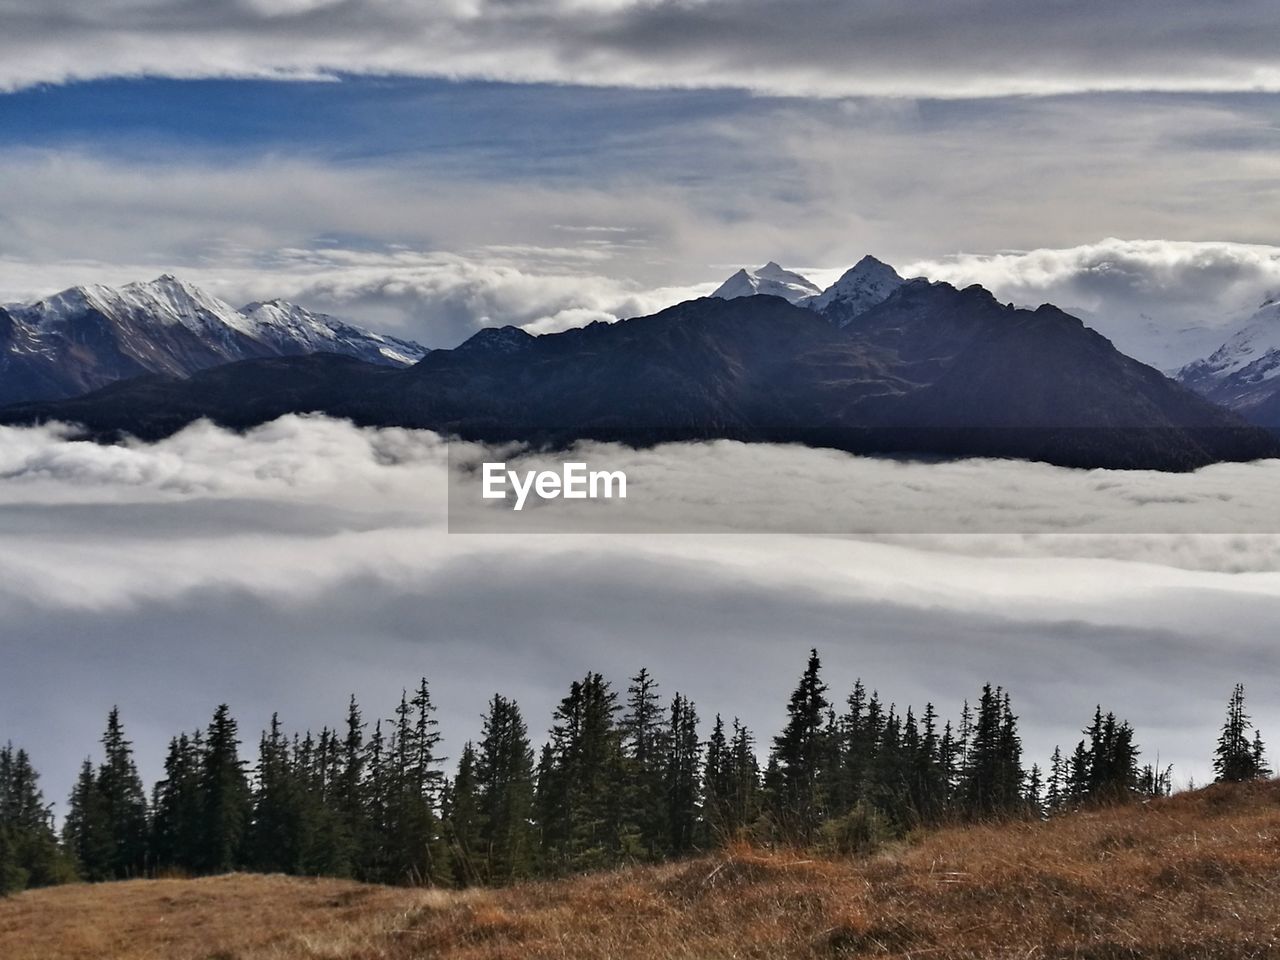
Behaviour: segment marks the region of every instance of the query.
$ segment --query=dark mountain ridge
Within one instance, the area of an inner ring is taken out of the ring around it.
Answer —
[[[380,368],[349,358],[322,355],[244,361],[196,373],[187,379],[149,377],[61,403],[19,405],[0,411],[0,422],[27,423],[56,419],[81,423],[96,436],[163,436],[202,416],[239,429],[291,412],[319,412],[364,424],[428,428],[469,439],[563,445],[583,438],[643,445],[670,440],[728,439],[803,443],[866,453],[1017,457],[1083,467],[1190,469],[1219,460],[1247,460],[1280,455],[1279,442],[1119,351],[1078,319],[1048,305],[1032,311],[1001,304],[985,290],[911,280],[841,329],[816,312],[772,296],[691,300],[650,316],[530,338],[514,328],[483,331],[458,349],[433,351],[409,369]]]

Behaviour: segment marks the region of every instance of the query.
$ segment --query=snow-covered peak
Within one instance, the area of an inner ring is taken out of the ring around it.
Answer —
[[[154,280],[132,282],[116,287],[93,284],[73,287],[39,301],[13,308],[13,315],[38,337],[52,337],[77,342],[101,332],[148,369],[186,372],[192,364],[191,350],[197,350],[206,366],[209,359],[228,361],[258,356],[335,352],[377,363],[411,365],[428,351],[417,343],[378,334],[282,300],[252,303],[242,310],[167,272]],[[175,360],[175,353],[186,355]]]
[[[69,318],[88,309],[94,310],[117,322],[123,321],[140,326],[182,326],[200,335],[225,339],[228,329],[248,334],[247,323],[234,307],[168,273],[154,280],[132,282],[116,288],[96,284],[74,287],[31,305],[25,312],[41,330],[53,330]]]
[[[820,293],[819,288],[800,274],[786,270],[775,262],[771,261],[762,267],[752,270],[741,268],[710,295],[715,298],[728,299],[757,295],[779,296],[795,304]]]
[[[285,300],[275,299],[268,301],[250,303],[238,311],[251,326],[254,338],[274,345],[283,352],[337,352],[356,356],[370,361],[409,365],[421,359],[428,351],[417,343],[375,333],[326,314],[313,312]]]
[[[1223,380],[1234,377],[1244,382],[1256,383],[1280,376],[1280,301],[1270,297],[1247,321],[1207,358],[1189,364],[1180,371],[1179,378],[1186,381]]]
[[[814,311],[823,312],[834,306],[839,312],[838,324],[843,326],[862,313],[884,301],[905,282],[893,267],[867,254],[823,292],[805,303]]]

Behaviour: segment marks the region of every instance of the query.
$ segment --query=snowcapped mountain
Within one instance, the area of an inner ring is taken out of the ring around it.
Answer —
[[[821,294],[807,301],[803,304],[823,315],[838,327],[844,327],[871,308],[881,303],[902,286],[905,281],[894,268],[870,255],[866,255]]]
[[[1186,365],[1177,373],[1177,379],[1214,401],[1236,410],[1248,417],[1253,417],[1260,411],[1268,411],[1264,417],[1268,425],[1280,425],[1280,419],[1270,412],[1270,407],[1280,407],[1280,299],[1268,298],[1257,311],[1209,356]]]
[[[239,313],[253,324],[251,335],[263,342],[275,344],[282,355],[319,352],[332,352],[356,357],[370,362],[394,365],[410,365],[421,359],[428,351],[417,343],[371,332],[326,314],[312,312],[283,300],[278,299],[265,302],[254,302],[243,307]]]
[[[428,351],[416,343],[379,335],[282,301],[251,304],[242,311],[177,278],[167,274],[151,282],[135,282],[116,288],[100,285],[77,286],[36,302],[0,308],[0,402],[70,397],[123,379],[149,373],[181,377],[219,364],[246,359],[330,351],[385,365],[409,365],[421,359]]]
[[[695,299],[648,316],[532,337],[512,329],[483,330],[457,349],[432,351],[419,364],[395,369],[328,354],[266,358],[207,369],[186,378],[139,378],[70,400],[16,405],[0,410],[0,423],[79,422],[95,436],[163,437],[202,416],[238,428],[293,412],[318,411],[368,424],[430,429],[488,442],[522,441],[559,450],[582,438],[647,446],[665,441],[724,439],[808,444],[870,454],[896,453],[1028,458],[1071,466],[1185,470],[1216,461],[1280,456],[1280,441],[1123,354],[1078,319],[1046,304],[1033,311],[1002,304],[985,289],[914,280],[840,330],[817,312],[769,296]]]
[[[784,269],[775,262],[771,261],[756,270],[740,269],[712,293],[710,297],[730,300],[753,295],[766,295],[777,296],[794,303],[819,294],[821,289],[801,275]]]
[[[802,275],[786,270],[773,261],[756,270],[741,269],[725,281],[711,296],[716,298],[731,299],[756,295],[778,296],[819,313],[835,326],[843,328],[859,316],[885,300],[905,282],[894,268],[868,254],[825,290],[821,290]]]

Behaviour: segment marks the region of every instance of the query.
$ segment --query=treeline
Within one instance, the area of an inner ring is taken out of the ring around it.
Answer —
[[[252,764],[228,706],[220,705],[206,729],[178,735],[169,743],[162,779],[146,794],[117,709],[107,719],[100,758],[82,765],[59,836],[27,754],[8,745],[0,753],[0,891],[61,882],[244,870],[334,876],[396,884],[491,885],[683,856],[735,840],[803,845],[834,853],[857,853],[918,826],[1011,817],[1042,818],[1085,805],[1169,793],[1171,771],[1141,764],[1131,725],[1098,708],[1069,756],[1056,748],[1046,770],[1026,764],[1009,693],[988,684],[954,722],[941,720],[932,704],[901,711],[858,682],[841,700],[828,691],[815,650],[789,700],[785,728],[763,749],[743,723],[714,716],[705,741],[696,704],[678,693],[665,702],[653,677],[643,669],[620,691],[595,672],[572,684],[556,709],[545,742],[537,752],[517,703],[497,694],[486,705],[480,739],[463,745],[448,774],[427,680],[405,692],[389,717],[368,721],[353,697],[342,725],[318,733],[285,734],[277,716],[260,736]],[[1214,760],[1219,780],[1268,777],[1264,748],[1245,711],[1243,687],[1235,687]]]

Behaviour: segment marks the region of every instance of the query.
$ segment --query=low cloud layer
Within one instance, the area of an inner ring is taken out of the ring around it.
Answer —
[[[922,2],[795,0],[783,6],[764,0],[702,0],[674,3],[649,0],[437,0],[427,4],[362,0],[222,0],[194,5],[173,0],[102,0],[89,6],[69,0],[9,0],[0,7],[0,89],[106,76],[317,78],[347,73],[398,74],[637,87],[734,87],[786,95],[978,97],[1102,90],[1222,91],[1280,89],[1271,35],[1275,9],[1258,0],[1211,6],[1143,0],[1127,3],[1011,4],[997,0],[926,0]]]
[[[28,746],[45,775],[51,799],[61,800],[111,705],[119,703],[149,778],[156,776],[165,737],[204,722],[218,701],[232,702],[249,740],[276,708],[290,727],[338,722],[348,692],[378,716],[421,673],[432,678],[451,750],[477,731],[482,701],[497,688],[520,698],[537,733],[570,679],[597,668],[620,681],[642,665],[709,711],[740,715],[766,737],[780,724],[786,695],[810,644],[820,647],[837,693],[861,675],[897,703],[933,701],[951,715],[989,679],[1012,688],[1032,759],[1044,760],[1054,743],[1072,744],[1098,700],[1135,722],[1143,748],[1178,766],[1179,777],[1205,777],[1216,724],[1232,683],[1272,673],[1280,664],[1269,636],[1280,607],[1280,538],[1271,536],[1149,537],[1115,535],[846,537],[721,532],[761,529],[761,514],[825,516],[864,508],[857,458],[786,448],[674,444],[646,455],[669,481],[665,495],[684,498],[703,532],[674,535],[446,534],[447,448],[430,432],[363,430],[325,419],[289,417],[241,436],[200,424],[160,444],[104,447],[76,441],[58,429],[6,430],[0,438],[0,607],[9,667],[0,677],[0,737]],[[1035,465],[957,466],[1012,510],[1063,497],[1066,472]],[[698,494],[699,484],[732,475],[747,494],[748,517]],[[1118,478],[1120,495],[1092,473],[1076,486],[1117,505],[1159,478]],[[942,467],[885,464],[909,498],[927,491]],[[1280,707],[1260,685],[1251,704],[1264,733],[1280,726]],[[1200,484],[1206,496],[1249,482],[1239,474],[1208,474]],[[787,485],[792,503],[764,503]]]

